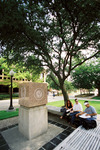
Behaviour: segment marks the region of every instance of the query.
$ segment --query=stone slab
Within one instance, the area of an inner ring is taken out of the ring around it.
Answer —
[[[50,125],[49,123],[47,132],[36,138],[31,140],[27,140],[27,138],[25,137],[19,132],[18,127],[15,127],[2,132],[3,137],[4,137],[8,144],[11,149],[12,150],[37,150],[42,147],[42,146],[48,142],[60,133],[63,132],[64,129],[61,128],[51,124]]]
[[[18,117],[11,117],[13,118],[3,119],[5,120],[0,120],[0,129],[7,128],[5,127],[9,128],[8,127],[13,125],[18,124]]]
[[[29,139],[32,139],[46,132],[48,128],[48,118],[47,109],[46,105],[42,105],[44,106],[40,106],[31,108],[23,107],[22,105],[19,109],[19,130],[23,135]]]
[[[26,107],[31,107],[43,105],[47,103],[47,84],[45,83],[40,83],[26,82],[28,83],[23,83],[19,85],[19,104]]]
[[[61,107],[57,107],[48,105],[47,108],[48,108],[48,112],[51,112],[49,113],[55,114],[61,116],[62,114],[62,112],[60,112]]]

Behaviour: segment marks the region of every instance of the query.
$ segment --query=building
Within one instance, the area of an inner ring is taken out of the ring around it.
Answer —
[[[0,93],[10,93],[10,88],[9,87],[11,83],[10,79],[10,75],[8,75],[8,76],[4,74],[4,69],[1,69],[0,72]],[[19,86],[19,84],[24,82],[28,82],[28,79],[26,78],[22,79],[24,78],[18,79],[14,77],[13,78],[13,83],[17,83]],[[45,70],[41,73],[40,78],[41,80],[42,78],[43,82],[46,82],[46,71]],[[18,92],[19,87],[18,89],[18,87],[14,88],[13,87],[13,92]]]
[[[0,72],[0,93],[9,93],[10,89],[9,87],[11,83],[10,79],[10,75],[8,75],[8,76],[4,74],[4,69],[1,69]],[[13,82],[18,84],[21,83],[26,82],[29,80],[27,79],[18,79],[14,77],[13,78]],[[18,87],[14,88],[13,87],[13,92],[18,92]]]

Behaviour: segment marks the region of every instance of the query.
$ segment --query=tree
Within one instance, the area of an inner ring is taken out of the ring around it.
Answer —
[[[91,77],[92,79],[91,72],[91,67],[89,66],[86,65],[88,64],[84,64],[80,66],[75,69],[72,73],[73,84],[76,88],[81,89],[88,89],[89,90],[93,88],[93,80],[91,83]]]
[[[37,59],[33,56],[29,56],[27,59],[27,61],[23,63],[23,66],[26,70],[27,68],[27,75],[29,75],[25,77],[29,77],[28,76],[32,79],[29,80],[32,80],[34,82],[42,82],[44,81],[40,80],[40,73],[42,73],[44,69],[42,69],[44,68],[39,65],[35,65],[34,64],[34,62],[35,60],[35,64],[37,63],[38,64],[39,64],[39,60]],[[33,63],[31,63],[32,61]]]
[[[53,76],[54,82],[48,74],[47,79],[48,80],[46,80],[49,85],[49,88],[54,88],[52,89],[60,90],[60,88],[58,86],[59,82],[57,78],[57,77],[54,76],[54,78]],[[65,87],[67,91],[72,91],[74,88],[71,82],[70,82],[66,80],[64,84],[65,84]],[[57,84],[56,85],[54,81],[56,81]]]
[[[91,73],[93,77],[93,81],[92,79],[93,83],[93,86],[98,89],[98,96],[100,96],[100,58],[95,62],[93,62],[91,68],[92,66],[92,73]]]
[[[56,82],[57,84],[55,84],[55,82],[51,79],[49,75],[48,74],[46,81],[48,84],[49,88],[56,89],[56,90],[60,90],[59,86],[58,88],[58,82],[59,83],[57,78],[54,76],[53,78]]]
[[[1,52],[8,57],[11,52],[13,53],[15,62],[18,58],[19,60],[23,59],[27,61],[28,56],[35,56],[35,61],[30,61],[34,64],[40,66],[45,66],[48,68],[52,75],[58,78],[59,83],[56,83],[62,91],[64,97],[64,101],[68,100],[69,98],[64,85],[65,80],[67,79],[73,69],[82,64],[93,57],[95,57],[100,51],[100,45],[99,41],[100,37],[100,25],[99,21],[100,15],[100,2],[93,0],[94,1],[89,0],[85,1],[86,0],[51,0],[45,1],[47,0],[33,0],[35,1],[29,0],[10,0],[8,1],[0,1],[0,32]]]
[[[65,83],[65,87],[68,92],[70,92],[76,89],[74,87],[72,83],[72,82],[66,80]]]
[[[80,88],[89,89],[89,90],[93,88],[93,87],[98,89],[98,97],[100,94],[100,59],[98,59],[94,61],[93,60],[78,67],[72,72],[72,75],[73,83],[76,88]]]

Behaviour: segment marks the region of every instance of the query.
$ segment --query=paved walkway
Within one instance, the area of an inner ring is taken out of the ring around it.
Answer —
[[[10,100],[0,100],[0,110],[7,110],[8,109],[10,104]],[[51,102],[64,100],[63,96],[57,96],[53,97],[51,93],[48,95],[48,102]],[[19,99],[13,99],[13,104],[14,108],[18,108],[19,106]],[[95,101],[100,101],[100,100],[90,99],[92,97],[89,98],[85,97],[87,98],[83,98],[79,97],[81,98],[78,97],[77,99],[82,100]],[[77,97],[73,96],[69,96],[70,99],[74,99]]]

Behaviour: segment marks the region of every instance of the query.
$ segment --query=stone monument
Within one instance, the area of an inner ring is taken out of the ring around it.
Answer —
[[[47,103],[47,84],[45,83],[39,83],[27,82],[29,83],[24,83],[20,84],[19,89],[19,102],[20,106],[19,111],[19,131],[25,136],[29,139],[32,139],[46,132],[48,128],[48,119],[46,103]]]

